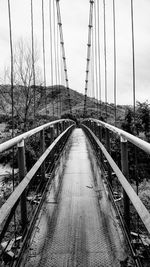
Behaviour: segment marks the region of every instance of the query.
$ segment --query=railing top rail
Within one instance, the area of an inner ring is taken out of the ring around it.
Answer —
[[[58,142],[72,126],[70,126],[56,138],[53,142],[46,150],[41,156],[30,170],[19,184],[12,193],[0,209],[0,225],[1,225],[15,204],[18,200],[22,193],[26,188],[33,177],[39,168],[46,158],[50,152]]]
[[[39,132],[43,130],[48,128],[49,127],[61,122],[65,121],[69,121],[73,123],[75,123],[75,122],[69,119],[62,119],[54,121],[53,121],[37,127],[20,135],[13,138],[1,144],[0,145],[0,152],[2,152],[8,149],[9,149],[14,146],[21,142],[21,141],[26,139]]]
[[[84,126],[88,131],[94,139],[99,147],[101,148],[101,150],[105,156],[109,163],[111,167],[115,173],[118,178],[119,181],[122,186],[127,194],[129,198],[136,210],[144,224],[150,235],[150,214],[149,212],[136,193],[119,168],[106,149],[99,140],[94,134],[88,127]]]
[[[82,121],[89,121],[87,120],[95,122],[98,124],[103,126],[103,127],[108,129],[116,134],[121,137],[122,137],[132,143],[136,146],[143,150],[147,153],[150,154],[150,143],[147,142],[127,132],[114,126],[99,120],[91,118],[89,118]]]

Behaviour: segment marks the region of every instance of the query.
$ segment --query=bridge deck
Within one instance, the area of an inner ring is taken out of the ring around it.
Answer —
[[[67,158],[63,174],[61,185],[59,183],[59,193],[56,201],[56,196],[53,196],[57,186],[57,181],[53,182],[53,186],[49,188],[46,199],[38,219],[31,241],[29,250],[26,254],[25,260],[23,266],[29,267],[30,266],[57,266],[85,266],[125,266],[120,264],[127,256],[127,251],[123,236],[120,229],[119,224],[112,206],[107,195],[106,187],[102,180],[100,171],[96,165],[96,161],[93,161],[94,155],[89,143],[81,129],[75,129],[68,142]],[[96,175],[98,179],[96,182]]]

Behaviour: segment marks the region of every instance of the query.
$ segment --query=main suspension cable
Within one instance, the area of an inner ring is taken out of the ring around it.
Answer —
[[[93,7],[94,1],[92,0],[90,0],[90,4],[89,19],[89,23],[88,27],[89,27],[88,33],[88,37],[87,52],[87,57],[86,62],[87,60],[86,69],[86,73],[85,86],[85,90],[84,107],[84,112],[83,116],[85,117],[86,116],[87,97],[88,84],[89,74],[89,65],[91,58],[91,41],[92,41],[91,39],[92,35],[93,19]]]
[[[89,64],[90,62],[89,71],[90,73],[90,65],[91,67],[91,85],[92,89],[91,87],[91,92],[94,102],[94,109],[95,107],[95,101],[96,97],[95,92],[95,77],[94,79],[95,75],[94,77],[95,71],[95,60],[94,45],[94,32],[92,29],[91,36],[91,58]]]
[[[70,97],[69,85],[68,74],[66,61],[66,57],[64,43],[64,39],[63,35],[62,24],[61,15],[59,1],[61,0],[56,0],[57,15],[57,19],[59,28],[60,36],[60,42],[62,49],[62,56],[64,68],[65,80],[66,86],[68,93],[69,106],[70,114],[72,114],[71,100]]]

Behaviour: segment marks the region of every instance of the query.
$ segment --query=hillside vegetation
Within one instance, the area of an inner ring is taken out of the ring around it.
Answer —
[[[69,104],[69,93],[70,95],[70,101],[72,109],[72,114],[77,118],[83,117],[84,105],[84,95],[74,90],[70,89],[69,90],[62,86],[57,85],[57,86],[46,87],[46,91],[43,86],[36,86],[35,89],[36,111],[36,114],[44,116],[46,114],[45,107],[46,105],[47,109],[47,115],[50,117],[60,118],[62,115],[70,113]],[[19,118],[20,123],[25,120],[25,123],[29,119],[33,119],[33,103],[34,87],[26,88],[22,86],[18,86],[14,85],[14,112],[16,117]],[[0,114],[11,116],[11,87],[8,85],[0,85]],[[100,116],[100,108],[101,110],[101,115],[105,120],[105,105],[103,102],[99,103],[93,98],[87,97],[87,106],[86,111],[87,109],[86,117],[93,117],[98,119]],[[114,122],[114,104],[107,104],[108,122]],[[122,120],[125,115],[125,107],[121,106],[117,106],[117,114],[118,120]]]
[[[47,87],[47,105],[48,115],[53,114],[53,106],[54,108],[54,114],[59,117],[62,115],[67,114],[70,112],[69,105],[68,88],[67,90],[64,86],[56,86],[52,87]],[[84,105],[84,100],[85,96],[82,94],[74,90],[70,89],[69,89],[71,108],[72,106],[72,114],[78,118],[83,117]],[[86,116],[89,117],[97,118],[97,120],[100,115],[100,110],[101,108],[101,113],[103,118],[105,118],[105,104],[102,102],[97,103],[97,100],[93,98],[89,97],[87,97],[87,106],[86,110],[87,110]],[[112,122],[114,115],[114,105],[112,104],[107,104],[108,119]],[[117,115],[120,119],[124,118],[125,114],[125,107],[119,106],[117,106]],[[45,114],[44,97],[41,102],[39,114]],[[61,110],[61,115],[60,113]]]

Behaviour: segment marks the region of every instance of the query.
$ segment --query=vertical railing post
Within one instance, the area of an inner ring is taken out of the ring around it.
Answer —
[[[59,123],[57,123],[56,128],[57,126],[56,130],[57,128],[57,138],[59,135]]]
[[[92,131],[92,123],[90,119],[89,123],[89,127]]]
[[[50,128],[50,134],[51,144],[54,140],[54,129],[52,125]]]
[[[93,120],[92,125],[92,130],[94,134],[95,132],[95,122]]]
[[[95,124],[96,130],[95,134],[98,139],[99,135],[99,127],[98,123]],[[99,157],[100,150],[98,144],[97,147],[97,149],[98,159]]]
[[[128,181],[129,177],[128,162],[128,144],[126,139],[122,137],[121,136],[120,142],[121,140],[121,160],[122,172],[127,179]],[[128,232],[130,232],[130,202],[128,197],[125,191],[123,189],[123,194],[124,210],[124,221],[127,228]]]
[[[105,130],[106,138],[105,136],[106,140],[106,148],[109,154],[111,153],[110,140],[110,136],[109,129],[106,128]],[[111,168],[109,164],[108,165],[108,178],[111,185],[112,185],[112,181]]]
[[[96,125],[97,127],[96,122],[93,122],[94,129],[93,130],[93,131],[96,136]]]
[[[61,133],[61,131],[60,127],[61,123],[59,121],[57,124],[57,135],[58,137]]]
[[[91,121],[91,129],[92,133],[94,129],[93,125],[93,121]]]
[[[92,130],[92,124],[90,119],[88,127]]]
[[[61,121],[59,125],[60,131],[61,134],[63,130],[62,129],[63,125],[62,127],[62,123]]]
[[[90,128],[90,124],[89,120],[85,122],[84,122],[87,127]]]
[[[54,141],[56,138],[57,132],[56,125],[55,123],[53,126],[53,127]]]
[[[93,121],[91,123],[92,127],[92,131],[94,134],[94,122]]]
[[[24,140],[23,140],[17,145],[18,147],[18,160],[19,176],[19,181],[21,182],[25,176],[26,174],[26,164],[25,155]],[[21,217],[22,231],[24,232],[27,226],[27,214],[26,197],[26,192],[24,191],[21,196],[20,200],[21,210]]]
[[[100,141],[101,143],[102,141],[102,132],[101,125],[99,125],[98,128],[98,137]]]
[[[67,123],[65,120],[63,123],[63,131],[65,131],[65,130],[67,126],[66,127]]]
[[[98,138],[100,141],[101,143],[102,141],[102,130],[101,125],[98,125]],[[103,159],[103,154],[101,150],[101,148],[99,152],[100,158],[100,163],[102,163]]]
[[[98,126],[96,122],[95,124],[95,134],[97,137],[98,130]]]
[[[40,150],[41,156],[45,151],[45,132],[43,129],[40,133]],[[44,182],[45,178],[45,161],[44,161],[41,166],[41,176]]]
[[[66,121],[65,124],[65,128],[66,130],[69,126],[69,121]]]

